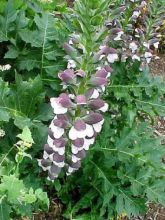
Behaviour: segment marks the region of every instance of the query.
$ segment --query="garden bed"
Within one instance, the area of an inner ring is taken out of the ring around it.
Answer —
[[[30,220],[33,215],[33,220],[62,220],[67,219],[74,220],[162,220],[165,216],[165,193],[164,158],[165,150],[163,145],[165,141],[164,99],[165,91],[165,55],[161,54],[159,59],[153,60],[157,51],[163,51],[164,42],[162,36],[164,25],[164,11],[165,5],[163,0],[130,0],[121,5],[121,0],[83,0],[79,1],[45,0],[24,1],[20,0],[0,0],[0,7],[0,74],[0,220]]]

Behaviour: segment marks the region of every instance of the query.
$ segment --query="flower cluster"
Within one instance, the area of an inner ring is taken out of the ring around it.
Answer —
[[[0,138],[4,137],[5,135],[5,131],[4,130],[0,128]]]
[[[11,69],[11,65],[9,64],[5,64],[7,65],[0,65],[0,71],[4,71],[9,70]]]
[[[48,180],[52,181],[57,178],[63,167],[65,170],[67,175],[69,175],[81,167],[81,160],[86,156],[86,152],[89,148],[95,141],[96,137],[101,131],[104,119],[101,113],[108,111],[108,104],[100,98],[101,97],[105,88],[109,81],[108,79],[112,70],[109,65],[104,67],[96,71],[92,76],[88,76],[83,70],[74,71],[73,69],[67,69],[59,73],[58,76],[62,82],[64,93],[60,93],[59,97],[54,97],[49,100],[53,109],[55,115],[49,127],[48,132],[48,136],[47,143],[44,147],[43,159],[37,161],[44,171],[48,171]]]
[[[126,62],[127,58],[131,58],[134,61],[139,60],[137,61],[142,61],[142,67],[146,64],[150,63],[151,59],[153,58],[157,59],[158,57],[155,53],[159,46],[160,35],[157,31],[158,27],[159,27],[159,23],[155,23],[151,28],[153,29],[149,31],[149,35],[147,32],[147,24],[146,22],[148,18],[149,9],[147,8],[147,4],[148,4],[147,0],[141,1],[129,1],[132,3],[124,5],[118,9],[118,14],[124,14],[119,19],[117,14],[116,17],[111,20],[107,21],[106,25],[109,30],[109,35],[106,40],[104,45],[101,47],[99,52],[97,55],[103,52],[103,47],[105,52],[105,48],[113,46],[114,49],[110,48],[107,58],[110,63],[112,63],[120,58],[122,62]],[[125,19],[127,12],[131,10],[132,6],[134,8],[131,15],[128,20],[127,24],[124,23],[122,19]],[[114,33],[122,33],[118,37],[114,37]],[[116,38],[119,41],[116,45]],[[99,59],[104,58],[101,55]],[[129,5],[133,3],[133,6]],[[123,26],[123,24],[126,25],[127,26]],[[108,51],[106,48],[106,53]],[[112,11],[113,14],[113,8]]]

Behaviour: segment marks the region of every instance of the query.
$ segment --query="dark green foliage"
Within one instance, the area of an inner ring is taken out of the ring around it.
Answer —
[[[34,76],[40,74],[45,84],[51,85],[53,89],[58,90],[58,88],[53,85],[53,82],[56,82],[57,74],[59,70],[64,68],[65,64],[63,60],[64,53],[62,50],[63,44],[66,39],[67,30],[63,21],[54,16],[51,12],[45,12],[40,9],[36,10],[36,7],[31,7],[30,1],[27,1],[27,5],[23,0],[20,8],[16,7],[13,0],[9,0],[5,5],[3,13],[0,14],[0,24],[1,28],[0,33],[0,42],[3,42],[2,46],[0,46],[4,48],[1,55],[1,59],[0,64],[11,64],[12,67],[11,70],[4,73],[3,76],[5,80],[14,79],[14,72],[17,71],[22,74],[26,79],[30,76]]]
[[[47,136],[47,128],[50,121],[53,117],[53,113],[49,103],[49,97],[56,96],[60,91],[61,87],[57,78],[57,73],[66,67],[65,54],[62,48],[70,33],[75,32],[80,34],[80,41],[87,50],[83,55],[80,49],[77,58],[77,67],[87,70],[89,74],[93,73],[98,66],[94,63],[92,58],[99,48],[108,33],[104,23],[110,17],[108,8],[109,4],[115,2],[117,6],[121,2],[102,0],[87,0],[77,1],[74,9],[68,10],[65,3],[58,0],[57,4],[43,4],[36,1],[10,0],[2,0],[0,4],[0,65],[11,64],[11,70],[0,71],[0,129],[5,130],[5,136],[0,138],[0,219],[5,220],[22,216],[31,216],[33,211],[47,209],[49,204],[47,193],[50,198],[57,198],[64,205],[63,213],[65,219],[84,220],[108,220],[123,215],[133,216],[146,213],[146,202],[151,201],[165,205],[164,173],[165,169],[161,159],[165,153],[161,143],[161,138],[156,136],[154,126],[158,116],[164,116],[165,110],[165,85],[161,78],[151,76],[147,67],[143,72],[139,71],[140,63],[129,60],[125,63],[117,62],[113,65],[113,71],[111,77],[111,82],[107,88],[104,98],[109,104],[109,111],[105,115],[105,121],[104,128],[93,147],[89,150],[80,170],[71,176],[62,176],[53,183],[49,183],[37,165],[37,160],[42,152]],[[54,8],[58,12],[51,12]]]
[[[7,1],[3,0],[0,4],[0,65],[11,64],[11,70],[0,71],[1,75],[0,80],[0,129],[5,130],[5,136],[0,138],[0,173],[1,177],[0,192],[0,207],[1,205],[0,219],[7,220],[11,217],[22,216],[30,216],[34,210],[44,209],[48,209],[48,198],[46,193],[42,189],[44,180],[39,177],[39,169],[37,163],[37,159],[46,139],[47,133],[47,123],[53,116],[52,111],[48,103],[50,98],[46,95],[54,96],[59,90],[60,86],[57,79],[57,74],[59,70],[64,68],[65,65],[63,48],[63,42],[65,41],[67,32],[64,22],[50,12],[43,11],[39,5],[31,1],[16,0],[16,1],[11,0]],[[10,182],[14,180],[15,192],[12,183]],[[33,148],[30,147],[33,142]],[[20,130],[23,130],[22,135]],[[15,193],[13,198],[12,193]]]
[[[147,71],[143,72],[139,72],[139,67],[138,63],[128,68],[127,64],[119,63],[112,67],[116,70],[112,74],[112,81],[107,90],[107,94],[106,98],[110,106],[110,111],[106,115],[104,129],[98,139],[96,144],[91,149],[80,171],[73,176],[66,179],[66,183],[58,194],[67,207],[66,216],[76,216],[77,213],[82,213],[82,218],[102,220],[103,219],[109,219],[113,216],[122,215],[126,213],[129,217],[146,213],[146,202],[151,201],[165,205],[164,182],[164,166],[162,162],[162,157],[165,151],[161,144],[161,138],[155,136],[152,126],[157,115],[163,115],[165,107],[162,99],[164,92],[164,82],[159,78],[152,78]],[[88,211],[87,217],[83,217]],[[70,205],[68,208],[68,202]]]

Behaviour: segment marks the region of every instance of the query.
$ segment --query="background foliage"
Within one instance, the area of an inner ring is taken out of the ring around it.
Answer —
[[[126,213],[129,217],[146,213],[146,201],[151,201],[165,205],[164,173],[165,169],[162,159],[165,150],[161,145],[161,138],[156,136],[154,132],[154,127],[157,116],[164,116],[165,108],[164,96],[165,92],[165,85],[161,78],[151,76],[147,67],[143,72],[139,72],[140,62],[133,63],[128,59],[126,63],[116,62],[113,66],[113,71],[110,84],[104,97],[109,104],[110,110],[105,116],[105,123],[104,128],[95,145],[90,149],[81,169],[73,175],[69,177],[62,176],[53,183],[49,183],[37,165],[37,160],[40,156],[47,136],[47,127],[53,116],[49,103],[49,98],[58,94],[61,88],[57,76],[58,72],[66,68],[65,54],[63,48],[63,44],[71,33],[76,32],[81,36],[81,41],[89,53],[97,51],[102,41],[108,33],[104,26],[106,19],[110,19],[108,8],[109,4],[116,1],[93,0],[89,1],[77,1],[74,9],[68,9],[63,2],[44,4],[38,1],[8,0],[3,0],[0,4],[0,65],[11,64],[11,69],[0,72],[0,128],[6,133],[0,140],[0,207],[0,218],[4,220],[22,216],[31,216],[33,211],[40,210],[47,210],[49,206],[49,199],[57,197],[64,206],[63,212],[66,219],[84,220],[89,219],[101,220],[115,218]],[[91,63],[91,60],[79,53],[78,59],[82,68],[85,62],[91,69],[91,74],[95,69],[96,65]],[[101,34],[96,37],[97,30],[102,30]]]

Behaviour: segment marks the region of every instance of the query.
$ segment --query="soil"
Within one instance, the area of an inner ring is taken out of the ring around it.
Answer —
[[[151,70],[151,73],[154,75],[159,75],[163,76],[164,80],[165,78],[165,54],[160,54],[159,57],[159,59],[157,59],[151,62],[150,66]]]

